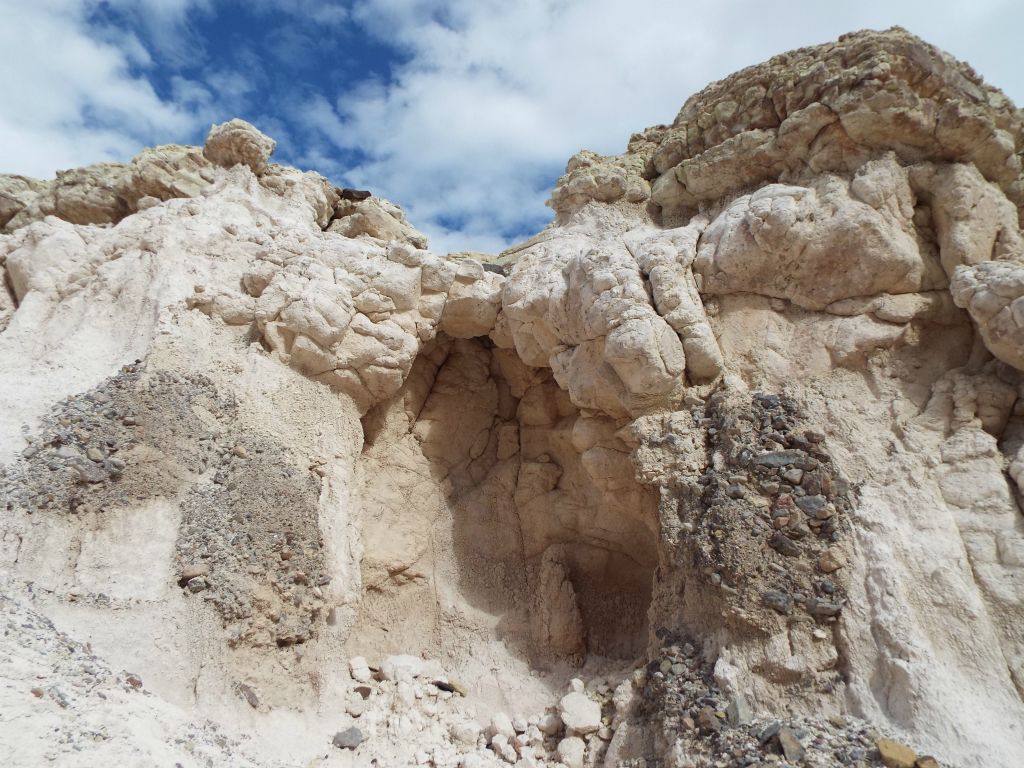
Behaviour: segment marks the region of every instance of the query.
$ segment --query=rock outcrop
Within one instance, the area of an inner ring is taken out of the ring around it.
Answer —
[[[28,725],[0,731],[0,749],[21,764],[107,762],[256,765],[614,766],[887,765],[1011,768],[1024,763],[1024,308],[1024,125],[1019,110],[965,65],[901,30],[854,33],[826,46],[790,52],[713,84],[687,101],[673,124],[636,134],[621,157],[577,154],[552,192],[555,224],[498,257],[433,253],[396,204],[269,161],[275,142],[239,119],[212,128],[204,148],[172,145],[145,150],[130,162],[63,171],[51,182],[0,175],[0,574],[6,634],[0,644],[0,714]]]

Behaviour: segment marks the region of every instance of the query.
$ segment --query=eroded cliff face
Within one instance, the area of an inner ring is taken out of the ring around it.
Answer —
[[[899,29],[785,54],[714,84],[688,100],[674,123],[637,133],[623,156],[576,155],[551,196],[557,221],[531,240],[489,261],[433,254],[395,205],[269,162],[275,142],[239,120],[213,127],[205,146],[146,149],[130,163],[65,171],[49,182],[0,175],[0,353],[1,571],[5,611],[0,708],[24,726],[0,732],[0,743],[17,763],[178,762],[184,765],[641,765],[907,765],[894,738],[948,766],[1016,766],[1024,763],[1024,533],[1018,495],[1024,457],[1024,259],[1021,113],[965,66]]]

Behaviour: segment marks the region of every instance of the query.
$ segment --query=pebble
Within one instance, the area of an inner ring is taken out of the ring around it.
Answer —
[[[768,590],[762,594],[762,601],[764,605],[781,614],[788,614],[792,611],[794,602],[791,596],[784,592],[777,590]]]
[[[791,450],[773,451],[767,452],[754,457],[752,460],[755,465],[773,468],[780,468],[800,462],[807,458],[806,454],[801,450],[789,449]]]
[[[450,734],[455,741],[460,742],[468,746],[475,746],[479,738],[481,732],[481,728],[476,722],[468,721],[452,723],[449,730]]]
[[[782,473],[781,477],[788,482],[794,485],[798,485],[802,482],[804,471],[798,468],[793,468],[787,470]]]
[[[915,763],[915,768],[941,768],[936,758],[929,756],[921,756],[923,757],[918,757]]]
[[[784,556],[793,557],[798,556],[801,551],[799,546],[791,539],[780,532],[776,532],[771,537],[768,542],[771,547]]]
[[[812,598],[807,601],[806,606],[807,611],[813,616],[818,617],[832,617],[836,616],[841,612],[842,606],[841,604],[824,601],[817,598]]]
[[[356,656],[349,659],[349,669],[351,677],[356,681],[362,683],[368,683],[372,678],[372,673],[365,658],[361,656]]]
[[[820,512],[826,508],[827,500],[823,495],[809,495],[796,498],[796,505],[803,511],[809,515],[816,516]]]
[[[563,724],[558,714],[549,712],[539,718],[537,726],[542,733],[549,736],[557,734],[562,728]]]
[[[258,709],[260,702],[257,694],[253,688],[246,684],[243,683],[238,685],[238,689],[249,705],[254,709]]]
[[[189,566],[184,567],[179,573],[178,583],[182,586],[187,585],[193,578],[209,576],[210,570],[208,565],[204,563],[196,563]]]
[[[332,739],[332,744],[336,747],[342,749],[356,749],[363,740],[362,732],[357,727],[351,727],[341,731],[337,732]]]
[[[504,736],[507,741],[515,737],[516,732],[512,722],[508,715],[502,712],[498,712],[493,715],[489,731],[492,736],[499,735]]]
[[[843,567],[844,563],[837,553],[830,549],[825,551],[818,559],[818,569],[824,573],[830,574],[838,570]]]
[[[719,731],[721,727],[721,723],[716,714],[715,710],[708,706],[704,706],[698,712],[695,723],[701,730],[709,732],[715,732]]]

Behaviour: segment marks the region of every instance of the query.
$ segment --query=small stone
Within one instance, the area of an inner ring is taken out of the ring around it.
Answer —
[[[549,712],[540,717],[537,723],[538,729],[544,734],[549,736],[557,734],[562,728],[563,724],[558,714]]]
[[[559,703],[559,711],[562,721],[569,732],[584,735],[597,731],[601,725],[601,708],[598,703],[590,699],[584,693],[574,692],[562,698]]]
[[[103,461],[104,457],[103,453],[97,447],[92,447],[87,450],[86,455],[90,460],[98,463]]]
[[[833,725],[834,727],[842,729],[847,727],[848,721],[843,717],[839,715],[833,715],[828,718],[829,723]]]
[[[784,592],[777,590],[769,590],[762,594],[762,602],[765,606],[770,608],[781,614],[787,615],[792,611],[794,602],[791,596]]]
[[[754,457],[752,460],[755,465],[778,469],[805,460],[807,457],[803,451],[797,450],[783,450],[767,452]]]
[[[452,724],[449,731],[454,740],[468,746],[475,747],[479,738],[481,730],[480,726],[476,722],[470,721],[465,721]]]
[[[937,760],[937,759],[931,756],[923,756],[916,759],[915,764],[915,768],[942,768]]]
[[[336,747],[342,749],[356,749],[363,740],[363,736],[360,730],[354,726],[341,731],[337,732],[332,739],[332,744]]]
[[[781,727],[777,735],[778,741],[786,760],[792,763],[797,763],[803,759],[805,752],[804,748],[794,732],[789,727]]]
[[[803,470],[797,468],[793,468],[784,471],[781,475],[782,478],[793,485],[799,485],[803,478],[804,473]]]
[[[187,582],[186,586],[189,591],[193,593],[197,593],[207,588],[207,583],[204,577],[194,577]]]
[[[738,484],[731,484],[726,489],[726,494],[729,498],[736,499],[742,499],[744,496],[744,490],[742,486]]]
[[[561,740],[558,745],[557,750],[560,761],[568,768],[583,768],[586,745],[583,740],[575,736],[571,736]]]
[[[815,516],[827,506],[827,500],[824,496],[820,495],[810,495],[795,498],[796,504],[802,511],[811,516]]]
[[[704,706],[699,711],[696,718],[696,724],[702,731],[711,732],[717,732],[721,727],[721,723],[715,712],[715,710],[708,706]]]
[[[510,740],[515,737],[516,732],[512,722],[508,715],[502,712],[498,712],[493,715],[489,731],[492,736],[499,735],[504,736],[506,740]]]
[[[776,532],[771,537],[768,542],[771,547],[781,554],[788,557],[796,557],[802,552],[799,546],[787,536],[780,532]]]
[[[812,430],[808,430],[804,432],[804,436],[807,441],[813,443],[820,443],[824,441],[825,437],[823,433],[816,431]]]
[[[726,710],[726,715],[729,723],[734,726],[740,726],[749,724],[752,719],[752,714],[749,706],[745,698],[741,695],[737,695],[729,704]]]
[[[807,611],[813,616],[821,618],[837,616],[841,612],[842,606],[841,604],[824,601],[817,598],[812,598],[807,601],[806,606]]]
[[[817,564],[820,571],[827,574],[831,574],[843,567],[845,563],[843,561],[834,550],[830,549],[824,552],[819,558]]]
[[[253,688],[246,684],[242,683],[238,685],[238,690],[252,708],[258,709],[260,702],[257,694]]]
[[[585,684],[581,679],[577,678],[573,678],[569,684],[571,692],[582,693],[585,691]]]
[[[897,741],[886,739],[880,739],[875,743],[882,761],[887,768],[915,768],[915,764],[917,756],[914,750],[907,746]]]
[[[204,563],[195,563],[182,569],[179,573],[178,584],[183,587],[187,585],[193,578],[209,576],[210,570],[208,565]]]
[[[248,458],[248,454],[245,448],[240,445],[236,445],[232,450],[232,452],[236,457],[244,459]]]
[[[349,701],[347,705],[346,710],[349,715],[355,718],[361,717],[365,712],[368,706],[365,700],[360,698]]]
[[[372,677],[371,671],[364,657],[356,656],[349,659],[349,669],[351,677],[356,681],[362,683],[366,683],[370,681]]]
[[[418,657],[407,655],[394,655],[386,658],[381,665],[381,673],[384,679],[393,681],[405,678],[411,679],[422,674],[424,665],[423,660]]]

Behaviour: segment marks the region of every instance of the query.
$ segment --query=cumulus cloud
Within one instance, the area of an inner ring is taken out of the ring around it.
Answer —
[[[47,178],[58,169],[132,156],[144,142],[165,141],[194,132],[197,118],[190,106],[161,98],[143,73],[152,60],[134,33],[109,27],[94,29],[89,20],[90,6],[69,0],[37,0],[31,3],[0,0],[0,81],[5,85],[0,110],[0,166],[6,171]]]
[[[604,153],[622,152],[632,131],[672,120],[685,98],[713,80],[786,49],[823,42],[850,30],[899,24],[971,62],[1019,102],[1024,100],[1024,72],[1017,62],[1017,35],[1024,24],[1024,6],[1015,0],[983,0],[941,8],[929,0],[863,0],[857,4],[798,0],[781,5],[745,0],[525,0],[365,0],[359,3],[322,0],[255,0],[244,5],[207,0],[0,0],[0,80],[5,86],[0,108],[0,170],[47,177],[60,168],[129,157],[149,143],[199,141],[210,122],[244,115],[279,140],[278,159],[321,171],[340,182],[373,189],[403,205],[437,250],[497,250],[538,230],[551,216],[543,203],[566,160],[584,146]]]
[[[1005,35],[1007,14],[1024,22],[1024,13],[1007,2],[987,2],[941,12],[931,2],[837,4],[814,2],[768,4],[739,0],[716,2],[577,0],[371,0],[356,9],[355,17],[370,33],[387,40],[406,57],[388,82],[341,93],[330,103],[320,95],[302,109],[308,128],[337,149],[358,149],[366,159],[346,171],[346,178],[405,203],[413,220],[431,236],[433,246],[440,249],[495,249],[534,231],[550,218],[542,203],[569,155],[584,147],[607,153],[622,152],[631,132],[656,123],[671,122],[685,98],[709,82],[786,49],[822,42],[853,29],[901,24],[962,56],[982,55],[984,39],[1005,39],[1007,53],[1017,48]],[[319,146],[310,151],[325,159],[331,154]],[[978,40],[968,51],[964,40]]]

